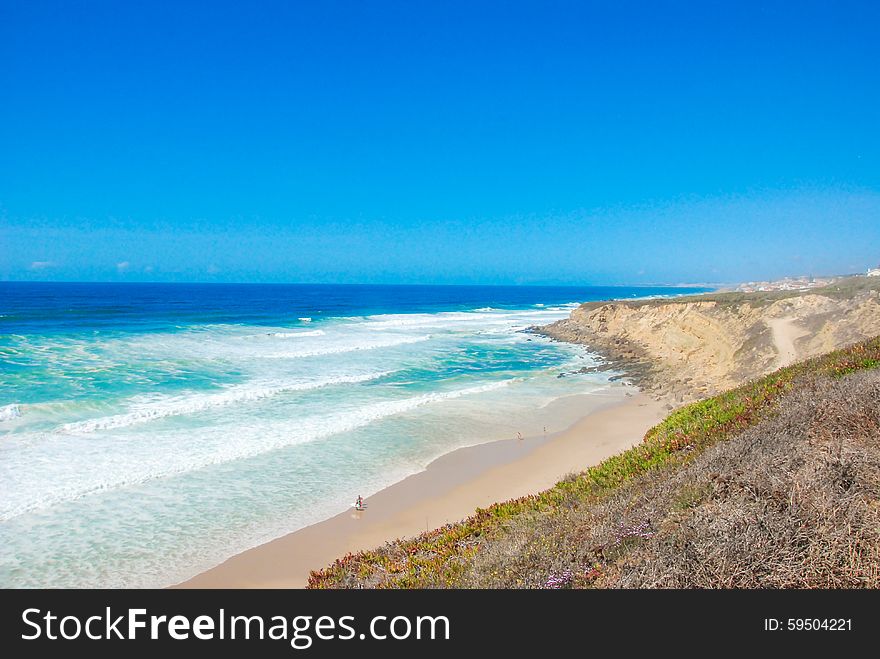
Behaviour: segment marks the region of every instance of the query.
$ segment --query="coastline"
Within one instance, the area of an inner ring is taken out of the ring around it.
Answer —
[[[364,512],[347,511],[233,556],[222,563],[172,587],[177,588],[301,588],[306,585],[310,571],[322,568],[348,553],[373,548],[400,537],[408,537],[470,516],[476,508],[538,492],[551,486],[568,473],[581,471],[640,442],[645,432],[667,414],[667,407],[631,387],[626,387],[622,398],[593,409],[565,430],[545,436],[499,440],[458,449],[436,459],[423,470],[370,496]]]
[[[667,298],[589,301],[572,310],[570,317],[529,329],[534,333],[557,341],[585,345],[604,362],[583,372],[615,370],[646,394],[676,406],[714,395],[791,363],[819,355],[874,337],[880,332],[880,278],[848,276],[797,287],[785,283],[755,291],[713,291]]]

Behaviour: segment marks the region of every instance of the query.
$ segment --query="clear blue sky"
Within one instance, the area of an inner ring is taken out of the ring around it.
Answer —
[[[448,2],[120,2],[0,0],[0,278],[74,280],[510,283],[616,283],[724,281],[860,270],[880,259],[880,2]]]

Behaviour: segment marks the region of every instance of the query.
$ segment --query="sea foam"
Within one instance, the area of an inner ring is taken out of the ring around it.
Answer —
[[[76,447],[77,461],[57,460],[41,467],[53,470],[52,477],[45,480],[38,494],[33,492],[29,472],[35,460],[25,459],[16,470],[10,470],[9,496],[0,501],[0,522],[34,510],[72,501],[90,495],[140,484],[156,479],[178,476],[213,466],[246,459],[286,447],[315,441],[361,428],[390,417],[432,404],[493,391],[517,382],[518,377],[473,386],[368,404],[335,413],[300,418],[293,429],[287,419],[240,425],[235,432],[214,428],[190,429],[187,442],[179,442],[175,435],[154,433],[147,437],[131,438],[120,448],[101,450],[94,444],[84,443]]]
[[[0,422],[9,421],[21,416],[20,404],[10,404],[0,407]]]
[[[296,359],[346,353],[360,351],[366,351],[400,346],[427,341],[431,339],[431,335],[421,336],[394,336],[380,340],[359,340],[349,338],[343,343],[318,347],[259,354],[260,357],[278,359]]]
[[[309,330],[311,331],[288,332],[273,332],[268,335],[278,338],[299,338],[320,336],[324,336],[325,332],[322,330]]]
[[[204,393],[164,398],[158,401],[145,404],[133,404],[131,412],[68,423],[59,427],[56,432],[64,434],[85,434],[125,427],[173,416],[195,414],[209,409],[263,399],[289,392],[311,390],[335,385],[360,383],[390,375],[389,371],[360,375],[334,377],[276,385],[266,385],[252,384],[232,386],[218,393]]]

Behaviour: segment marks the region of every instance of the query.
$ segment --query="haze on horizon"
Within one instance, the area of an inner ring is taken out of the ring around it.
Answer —
[[[723,282],[857,272],[880,262],[880,40],[880,4],[871,2],[613,3],[562,2],[264,3],[196,2],[138,6],[100,1],[12,3],[0,0],[0,264],[1,280],[546,284],[614,284]]]

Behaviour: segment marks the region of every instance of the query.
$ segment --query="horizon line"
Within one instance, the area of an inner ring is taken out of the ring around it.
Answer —
[[[741,284],[743,282],[662,283],[600,284],[593,283],[577,284],[528,283],[493,284],[468,283],[403,283],[333,282],[256,282],[234,281],[211,282],[199,281],[129,281],[107,280],[44,280],[0,279],[0,284],[69,284],[73,285],[94,284],[119,285],[171,285],[238,286],[331,286],[440,287],[488,287],[595,288],[631,288],[644,287],[667,288],[696,288],[719,287]]]

